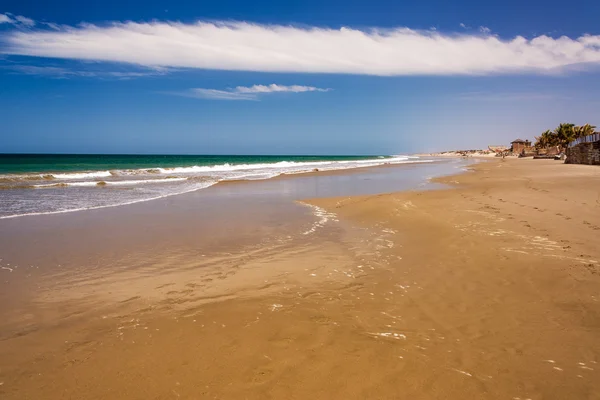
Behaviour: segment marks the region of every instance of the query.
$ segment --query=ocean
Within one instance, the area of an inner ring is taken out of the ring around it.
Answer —
[[[316,170],[325,171],[370,167],[386,164],[422,163],[431,161],[408,156],[300,156],[182,155],[104,155],[4,154],[0,157],[0,219],[29,215],[59,213],[131,204],[204,189],[222,181],[243,180],[265,180],[284,174],[299,174]]]

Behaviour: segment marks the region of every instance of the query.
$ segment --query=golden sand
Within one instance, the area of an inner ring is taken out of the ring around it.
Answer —
[[[600,399],[600,168],[564,164],[549,160],[495,160],[474,166],[473,171],[440,180],[454,187],[443,191],[411,192],[310,201],[341,226],[324,240],[276,244],[241,255],[232,254],[200,262],[197,257],[170,254],[156,255],[156,264],[146,270],[119,271],[107,276],[82,276],[33,299],[29,311],[0,324],[0,398],[5,399],[531,399]]]

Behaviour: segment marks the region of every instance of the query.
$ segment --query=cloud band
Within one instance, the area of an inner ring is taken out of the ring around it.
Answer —
[[[474,34],[444,34],[434,31],[418,31],[405,28],[360,30],[348,28],[334,29],[254,24],[243,22],[199,22],[191,24],[155,21],[147,23],[117,22],[104,26],[83,24],[76,27],[55,25],[51,28],[13,29],[0,34],[0,53],[40,57],[128,63],[148,67],[163,67],[274,72],[363,74],[387,76],[408,75],[474,75],[512,73],[539,73],[559,71],[574,64],[600,64],[600,36],[586,35],[574,39],[567,37],[554,38],[543,35],[529,39],[519,36],[506,40],[485,32]]]
[[[187,97],[218,100],[258,100],[259,95],[275,93],[292,93],[315,92],[326,92],[331,89],[326,89],[309,86],[293,85],[289,86],[272,84],[270,85],[255,85],[248,87],[241,86],[231,89],[224,90],[200,88],[194,88],[183,92],[171,93]]]

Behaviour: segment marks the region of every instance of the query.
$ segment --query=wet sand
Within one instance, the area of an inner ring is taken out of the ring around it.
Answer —
[[[80,253],[76,264],[48,273],[29,267],[0,271],[2,308],[18,309],[0,325],[0,397],[8,399],[149,399],[246,398],[435,399],[595,399],[600,398],[600,245],[600,170],[593,167],[562,164],[551,160],[494,160],[473,166],[471,172],[437,180],[454,188],[445,190],[313,199],[319,224],[304,225],[303,213],[283,205],[275,220],[249,219],[237,245],[208,252],[182,219],[169,224],[171,211],[157,212],[158,203],[136,208],[141,215],[156,216],[164,224],[123,227],[124,231],[146,230],[145,242],[154,244],[112,254],[109,246],[104,257],[93,256],[94,268],[85,263],[87,250]],[[176,236],[164,246],[156,246],[151,234],[166,224]],[[75,233],[89,224],[102,231],[89,213]],[[281,222],[284,230],[255,231],[256,226],[276,227]],[[61,229],[57,222],[45,222],[50,233]],[[16,305],[9,303],[25,291],[29,295]],[[243,241],[259,234],[265,241]],[[182,247],[180,237],[188,237],[187,245]]]

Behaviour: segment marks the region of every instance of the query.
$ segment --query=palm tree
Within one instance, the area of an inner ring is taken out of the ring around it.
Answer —
[[[575,134],[575,138],[579,138],[593,134],[595,132],[596,126],[593,126],[589,124],[586,124],[582,126],[575,126],[574,129]]]
[[[557,146],[562,150],[566,149],[571,142],[579,138],[590,135],[595,133],[596,126],[588,124],[580,126],[576,126],[570,123],[562,123],[553,131],[547,130],[540,135],[536,137],[535,148],[539,150]]]
[[[547,130],[544,132],[539,136],[535,137],[536,141],[534,146],[538,149],[543,149],[548,147],[553,146],[556,141],[556,137],[554,135],[550,130]]]
[[[535,137],[536,141],[535,146],[538,149],[543,149],[560,145],[560,142],[558,134],[549,130],[547,130],[539,136]]]
[[[575,125],[570,123],[561,123],[554,131],[557,137],[558,141],[558,145],[565,149],[571,141],[576,140],[575,128],[574,130]]]

